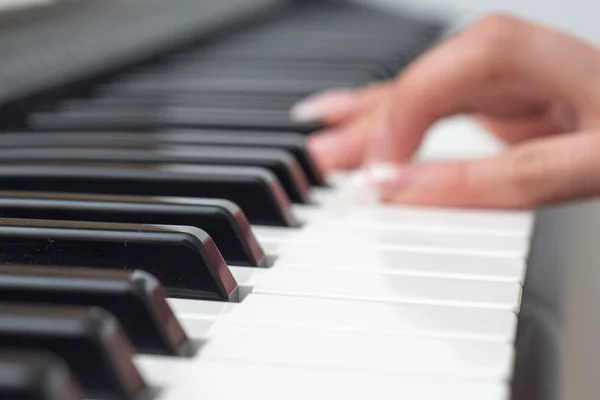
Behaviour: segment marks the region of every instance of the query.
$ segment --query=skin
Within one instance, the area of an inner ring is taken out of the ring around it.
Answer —
[[[543,25],[502,14],[494,14],[481,20],[424,54],[393,80],[352,91],[333,91],[312,97],[303,103],[319,104],[319,119],[329,127],[311,136],[308,146],[318,162],[325,171],[366,167],[383,163],[394,166],[385,179],[373,177],[370,181],[385,202],[416,205],[521,209],[587,198],[600,194],[600,49],[578,38]],[[485,159],[445,162],[415,163],[411,161],[428,129],[438,120],[456,114],[469,114],[508,145],[503,153]]]

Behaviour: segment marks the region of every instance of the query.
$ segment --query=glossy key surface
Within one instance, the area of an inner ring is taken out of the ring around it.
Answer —
[[[37,352],[29,350],[21,351],[0,351],[0,398],[7,400],[84,400],[84,395],[80,385],[64,361],[52,353],[41,351]]]
[[[0,146],[12,148],[41,147],[109,148],[134,149],[146,149],[159,147],[165,149],[199,146],[240,147],[267,149],[282,149],[294,156],[312,185],[325,186],[325,179],[305,147],[306,139],[304,135],[287,132],[263,132],[251,130],[195,130],[169,130],[162,132],[103,132],[99,134],[95,132],[25,132],[3,133],[0,137]]]
[[[168,295],[190,298],[199,298],[226,301],[237,299],[237,285],[230,271],[210,237],[204,232],[196,228],[161,225],[122,224],[93,222],[14,219],[0,219],[0,263],[7,264],[69,266],[74,267],[83,266],[110,269],[143,270],[155,276],[165,288]]]
[[[154,277],[142,271],[126,271],[80,268],[61,268],[26,266],[0,266],[0,301],[7,302],[35,304],[101,307],[110,312],[117,318],[137,351],[144,353],[175,355],[188,355],[192,353],[193,347],[185,332],[166,301],[164,289]]]
[[[48,351],[54,353],[65,361],[80,383],[87,397],[132,399],[149,399],[151,392],[143,378],[132,361],[133,354],[132,347],[117,321],[112,315],[99,308],[73,308],[50,306],[32,306],[14,305],[3,303],[0,307],[0,349],[9,350],[27,350]]]
[[[0,160],[6,164],[62,165],[111,164],[139,164],[159,167],[163,164],[180,164],[217,166],[258,167],[270,170],[279,180],[291,200],[298,203],[309,203],[308,183],[307,179],[296,160],[285,151],[274,149],[251,149],[236,147],[225,148],[219,147],[197,147],[173,147],[169,148],[149,147],[142,150],[136,149],[120,149],[60,148],[56,147],[50,148],[39,147],[35,148],[20,148],[0,149]]]
[[[151,168],[138,165],[73,166],[0,166],[0,190],[46,191],[57,192],[111,194],[183,197],[204,197],[226,199],[236,203],[244,212],[251,223],[278,226],[296,226],[297,222],[291,210],[289,199],[275,176],[266,170],[253,168],[197,166],[179,165],[165,165],[159,168]]]
[[[141,223],[192,226],[203,230],[209,234],[219,249],[227,263],[240,266],[264,266],[267,262],[266,256],[254,235],[245,215],[239,207],[228,200],[216,199],[159,197],[105,195],[46,192],[22,192],[0,191],[0,216],[6,218],[17,218],[132,223]]]

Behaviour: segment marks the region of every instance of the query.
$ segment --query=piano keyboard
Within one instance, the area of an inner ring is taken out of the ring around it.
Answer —
[[[531,211],[440,209],[380,204],[375,196],[360,186],[351,170],[323,175],[306,147],[306,137],[320,127],[295,122],[288,116],[289,107],[306,95],[332,87],[352,87],[391,77],[434,42],[444,28],[437,23],[412,16],[383,14],[368,8],[339,2],[282,2],[251,23],[210,38],[195,32],[195,41],[167,52],[157,43],[155,57],[70,89],[61,85],[5,104],[0,157],[0,398],[71,399],[342,399],[479,400],[510,400],[514,369],[516,332],[535,218]],[[476,150],[488,151],[476,141],[484,132],[449,122],[438,127],[440,142],[435,142],[424,157],[447,156],[444,138],[473,137]],[[162,28],[169,37],[177,36],[174,21],[188,7],[187,22],[194,19],[192,2],[179,0]],[[140,22],[130,21],[131,43],[148,41]],[[160,22],[156,1],[143,5],[132,0],[122,3],[140,8]],[[74,60],[72,74],[90,72]],[[40,65],[54,57],[51,53],[36,60]],[[106,43],[97,49],[101,53],[117,43]]]

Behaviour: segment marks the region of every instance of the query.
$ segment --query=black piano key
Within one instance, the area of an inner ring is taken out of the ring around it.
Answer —
[[[138,352],[142,353],[187,356],[193,354],[194,347],[167,302],[163,287],[154,277],[142,271],[128,271],[76,268],[55,268],[44,266],[0,266],[0,302],[28,304],[37,304],[100,307],[112,313],[119,321],[123,329]]]
[[[54,354],[43,351],[13,351],[0,351],[0,399],[7,400],[84,400],[84,394],[79,383],[63,360]]]
[[[16,192],[0,191],[0,218],[7,218],[65,220],[73,220],[97,222],[142,223],[168,225],[188,225],[204,230],[214,241],[228,265],[264,267],[268,261],[250,226],[246,217],[239,207],[230,201],[215,199],[183,199],[179,198],[103,195],[67,193],[33,192]]]
[[[284,151],[276,149],[260,149],[233,147],[226,148],[217,146],[205,147],[196,146],[192,147],[168,147],[152,146],[148,143],[145,149],[128,149],[48,148],[43,147],[33,148],[22,148],[0,149],[0,163],[11,164],[42,164],[46,163],[64,165],[71,163],[84,164],[88,163],[115,164],[121,164],[125,163],[154,165],[171,164],[212,165],[251,167],[262,167],[271,171],[278,178],[291,201],[298,203],[310,203],[309,183],[300,166],[292,156]]]
[[[93,130],[97,131],[106,130],[155,130],[165,126],[165,119],[160,111],[144,108],[112,108],[107,108],[87,110],[55,111],[34,112],[27,117],[27,129],[36,130],[57,130],[70,131]]]
[[[264,130],[286,130],[294,132],[309,133],[319,129],[321,125],[310,123],[303,123],[292,121],[288,112],[257,109],[218,109],[207,107],[164,106],[151,104],[128,107],[106,106],[86,109],[47,111],[34,113],[29,116],[27,122],[27,128],[34,131],[52,130],[57,131],[81,131],[85,130],[96,131],[115,131],[132,130],[153,131],[175,127],[216,128],[229,129]]]
[[[125,91],[119,92],[119,87],[115,85],[115,93],[107,93],[84,99],[68,99],[60,103],[57,111],[74,111],[83,109],[121,106],[119,107],[144,106],[164,106],[177,105],[222,109],[265,110],[278,111],[286,114],[300,99],[296,96],[283,94],[226,93],[212,92],[191,93],[171,92],[150,97],[145,95],[139,95]]]
[[[243,54],[237,54],[234,52],[215,51],[214,49],[207,54],[207,50],[202,48],[195,51],[193,50],[184,53],[176,54],[170,59],[171,63],[177,65],[206,65],[210,66],[227,65],[239,66],[256,64],[286,68],[291,65],[302,67],[323,69],[332,73],[336,71],[359,71],[371,76],[383,78],[390,77],[390,71],[377,60],[354,60],[332,59],[324,59],[315,57],[295,58],[281,58],[268,56],[264,59],[248,57]],[[111,82],[111,84],[99,84],[99,93],[115,93],[119,92],[119,86]]]
[[[225,146],[272,149],[282,149],[293,155],[302,168],[310,183],[315,186],[327,186],[324,177],[306,146],[306,139],[304,135],[284,131],[280,132],[269,132],[234,130],[185,130],[181,129],[162,132],[104,132],[100,134],[96,132],[13,132],[0,134],[0,147],[12,148],[39,147],[71,147],[148,149],[157,146],[165,146],[166,150],[173,146],[182,145],[187,147],[198,146]]]
[[[221,301],[236,301],[238,297],[237,283],[211,238],[204,232],[196,228],[180,226],[127,224],[74,221],[22,219],[2,218],[0,222],[0,265],[40,265],[71,267],[85,266],[95,268],[130,270],[142,270],[156,277],[171,297],[190,298]]]
[[[206,91],[229,92],[238,93],[242,92],[274,94],[280,93],[301,96],[330,88],[349,87],[359,87],[367,83],[367,79],[361,78],[352,78],[344,79],[343,74],[331,76],[298,76],[284,76],[288,69],[279,72],[262,70],[255,70],[261,74],[245,71],[239,75],[231,74],[209,74],[203,75],[201,70],[196,75],[189,72],[182,74],[175,71],[171,73],[156,74],[153,76],[149,73],[116,82],[122,89],[133,93],[148,94],[170,92],[188,92],[192,93]]]
[[[292,121],[288,112],[274,112],[267,110],[235,110],[204,108],[188,106],[167,106],[162,108],[161,122],[163,127],[206,128],[233,129],[253,130],[280,131],[281,130],[308,134],[316,131],[320,129],[321,125],[314,123],[304,123]]]
[[[306,147],[306,137],[300,134],[296,134],[284,131],[280,132],[264,132],[232,130],[234,131],[220,130],[174,130],[164,134],[169,136],[173,141],[179,141],[182,143],[193,143],[198,145],[237,146],[264,148],[281,148],[293,154],[303,169],[306,176],[312,185],[322,187],[327,186],[324,176]]]
[[[339,65],[334,69],[330,65],[314,63],[290,62],[273,63],[260,60],[248,60],[227,65],[209,60],[204,59],[197,62],[169,63],[113,81],[116,86],[125,83],[154,82],[169,80],[191,79],[195,81],[229,78],[234,79],[242,78],[256,80],[262,80],[266,79],[275,80],[283,79],[288,80],[300,80],[308,82],[321,81],[346,81],[356,83],[366,83],[372,80],[373,76],[368,71],[348,66]]]
[[[198,78],[190,77],[179,78],[175,76],[159,79],[139,80],[129,79],[115,83],[120,86],[120,90],[138,94],[153,95],[168,92],[184,92],[193,93],[207,91],[230,93],[246,93],[280,94],[291,94],[300,97],[332,88],[349,87],[361,87],[367,80],[343,80],[341,77],[337,79],[305,79],[297,78],[293,79],[275,78],[229,77]]]
[[[61,192],[130,195],[228,199],[238,205],[246,215],[251,224],[294,227],[299,225],[292,212],[289,199],[276,178],[266,170],[255,168],[221,167],[178,165],[166,165],[160,169],[130,165],[121,167],[111,166],[102,167],[80,166],[75,167],[53,166],[0,166],[0,190]]]
[[[63,359],[83,388],[86,397],[131,400],[150,399],[153,393],[132,361],[133,348],[114,316],[99,308],[76,308],[52,306],[41,306],[9,304],[0,304],[0,350],[22,350],[45,351],[52,353]]]

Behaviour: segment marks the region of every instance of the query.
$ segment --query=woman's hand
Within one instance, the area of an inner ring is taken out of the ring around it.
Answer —
[[[520,208],[583,198],[600,194],[600,51],[595,47],[565,33],[506,15],[492,15],[482,20],[423,55],[393,80],[354,91],[333,91],[307,99],[291,111],[295,119],[322,121],[331,127],[326,130],[310,137],[310,149],[324,170],[365,167],[366,174],[385,201],[419,205]],[[510,145],[504,153],[487,159],[439,163],[409,163],[427,131],[440,118],[465,113],[474,116],[489,130]]]

